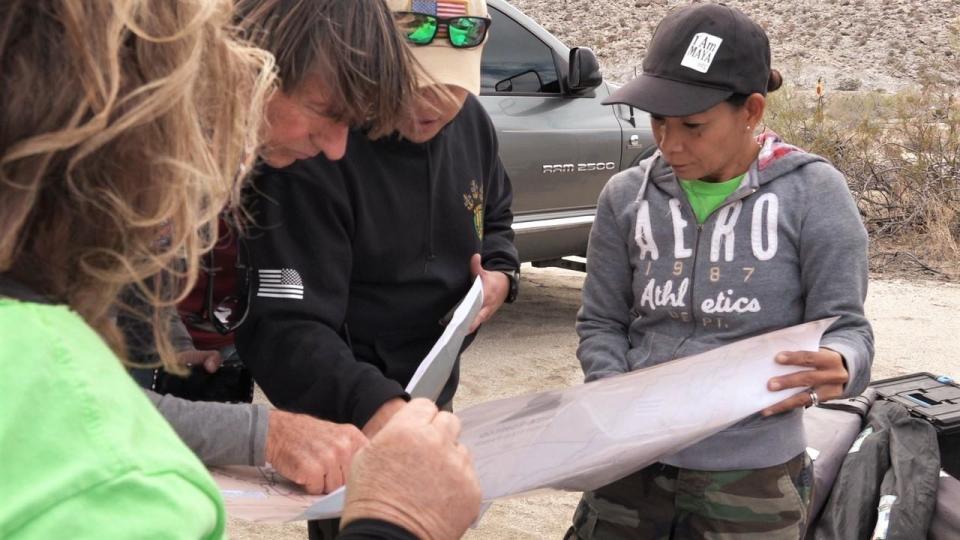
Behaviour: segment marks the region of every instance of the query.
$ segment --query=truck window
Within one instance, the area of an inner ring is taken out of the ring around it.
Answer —
[[[490,93],[539,93],[558,94],[561,90],[552,52],[550,48],[510,17],[495,9],[491,8],[489,12],[492,22],[489,39],[484,46],[481,70],[481,92],[485,94]]]

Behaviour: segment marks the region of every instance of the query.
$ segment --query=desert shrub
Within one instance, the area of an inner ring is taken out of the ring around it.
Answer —
[[[872,239],[910,248],[909,256],[927,270],[960,277],[960,99],[955,88],[931,82],[921,87],[892,94],[876,93],[827,92],[818,97],[812,89],[789,87],[770,95],[767,125],[790,142],[827,158],[845,174]]]

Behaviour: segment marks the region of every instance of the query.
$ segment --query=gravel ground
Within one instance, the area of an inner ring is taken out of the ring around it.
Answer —
[[[485,328],[463,358],[462,382],[455,404],[457,409],[493,399],[581,383],[581,372],[575,356],[577,340],[573,327],[584,274],[556,269],[538,269],[525,266],[523,270],[521,296],[515,304],[506,306]],[[875,329],[877,350],[873,373],[874,379],[921,371],[950,375],[960,380],[960,366],[954,358],[960,332],[960,284],[916,280],[872,279],[865,309]],[[575,493],[546,492],[495,503],[477,527],[464,537],[470,540],[540,539],[559,539],[568,525],[579,495]],[[279,524],[257,524],[231,520],[229,525],[231,537],[245,539],[304,539],[306,535],[303,523]]]
[[[813,89],[819,76],[825,79],[828,89],[896,90],[932,75],[954,83],[960,82],[960,32],[960,1],[952,0],[800,0],[785,3],[767,0],[726,0],[726,4],[739,8],[764,27],[770,38],[774,66],[782,72],[786,82]],[[671,8],[690,3],[686,0],[512,0],[513,4],[571,46],[591,47],[597,55],[606,76],[613,81],[624,82],[633,77],[635,67],[639,68],[648,42],[657,24]]]

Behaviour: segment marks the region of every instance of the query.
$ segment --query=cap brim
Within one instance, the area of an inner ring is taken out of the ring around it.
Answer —
[[[412,53],[424,73],[418,73],[418,82],[421,87],[433,84],[445,84],[461,87],[476,95],[480,93],[482,47],[459,49],[444,45],[433,44],[426,46],[411,46]]]
[[[689,84],[643,74],[614,92],[602,101],[603,105],[625,104],[658,116],[672,117],[693,115],[704,111],[734,95],[732,91]]]

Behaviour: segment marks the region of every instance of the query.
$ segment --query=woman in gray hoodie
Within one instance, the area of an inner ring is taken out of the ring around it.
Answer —
[[[719,535],[798,539],[805,525],[812,481],[812,464],[806,454],[801,408],[825,400],[859,394],[869,382],[873,350],[873,334],[862,310],[867,288],[867,236],[843,175],[824,159],[784,143],[774,133],[753,134],[764,113],[766,93],[780,87],[782,76],[770,67],[770,47],[764,30],[736,9],[717,4],[695,4],[671,12],[658,26],[643,64],[644,74],[608,97],[605,103],[623,103],[649,112],[659,152],[642,163],[613,177],[601,193],[588,251],[588,271],[576,327],[581,341],[577,352],[588,382],[696,354],[748,337],[808,321],[839,316],[823,336],[819,352],[781,352],[776,362],[813,369],[769,380],[769,389],[797,388],[795,396],[625,478],[584,495],[566,538],[696,538]]]

